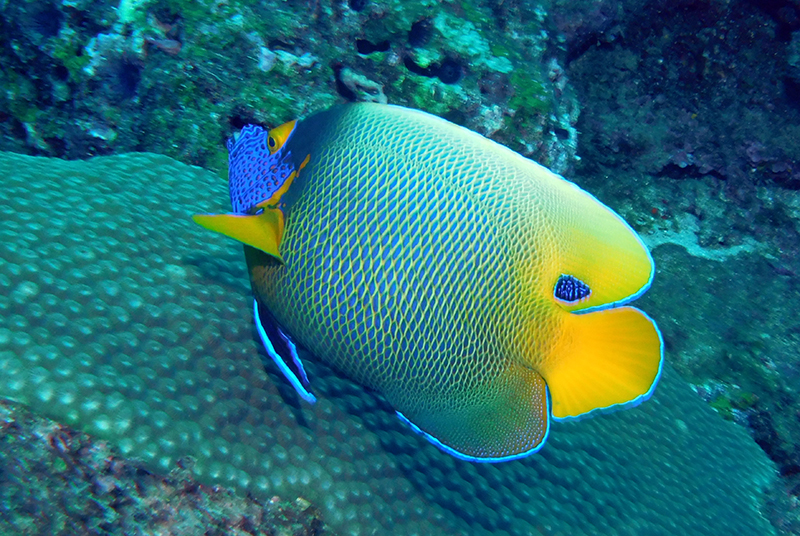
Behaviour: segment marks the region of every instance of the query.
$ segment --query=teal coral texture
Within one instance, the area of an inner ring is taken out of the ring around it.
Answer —
[[[167,472],[184,456],[195,457],[194,474],[204,483],[225,485],[260,498],[303,496],[319,505],[326,520],[341,534],[452,534],[456,535],[601,534],[770,534],[773,530],[760,514],[761,492],[774,478],[774,468],[745,432],[713,413],[669,367],[652,400],[636,409],[574,423],[555,423],[552,437],[542,452],[525,459],[497,465],[470,464],[444,454],[398,422],[386,402],[303,355],[318,403],[312,406],[301,402],[260,349],[250,316],[251,300],[241,247],[191,224],[191,213],[227,209],[226,183],[219,177],[159,155],[139,154],[70,162],[2,153],[0,161],[0,395],[22,402],[43,414],[77,426],[116,445],[126,455],[140,458],[155,470]]]

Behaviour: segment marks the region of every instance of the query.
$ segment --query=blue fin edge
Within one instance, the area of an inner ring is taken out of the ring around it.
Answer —
[[[482,458],[466,455],[444,444],[434,436],[422,430],[400,412],[396,411],[397,416],[416,433],[421,435],[427,440],[441,450],[450,455],[458,459],[470,462],[479,463],[497,463],[515,460],[527,457],[539,451],[545,444],[550,434],[551,402],[549,392],[549,388],[546,388],[547,409],[547,424],[544,436],[540,442],[533,448],[524,452],[512,455],[500,457],[490,457]]]
[[[302,362],[297,353],[295,345],[291,339],[278,328],[278,333],[289,349],[292,359],[298,370],[301,382],[304,388],[310,384]]]
[[[635,308],[653,323],[660,341],[660,358],[658,371],[648,391],[645,393],[627,402],[615,404],[608,406],[593,409],[588,412],[579,415],[566,417],[562,418],[552,417],[556,422],[563,422],[578,421],[592,417],[598,414],[606,414],[613,413],[617,411],[636,407],[650,398],[654,392],[663,372],[664,360],[664,340],[656,322],[648,314],[637,308]]]
[[[254,298],[254,316],[256,327],[263,345],[266,351],[276,364],[282,373],[298,393],[300,397],[313,405],[316,401],[316,397],[304,387],[303,382],[308,383],[308,381],[302,362],[297,354],[295,345],[282,333],[278,330],[282,337],[286,342],[291,354],[292,359],[297,366],[302,376],[302,381],[295,375],[276,351],[273,345],[262,326],[258,310],[258,302]]]

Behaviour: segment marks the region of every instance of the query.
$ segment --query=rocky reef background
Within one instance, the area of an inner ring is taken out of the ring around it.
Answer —
[[[792,304],[798,293],[798,196],[800,165],[800,5],[796,2],[680,2],[628,3],[623,10],[615,3],[594,3],[594,17],[573,16],[587,11],[577,5],[558,22],[567,37],[565,67],[581,104],[578,182],[612,204],[643,233],[654,251],[660,277],[642,305],[655,311],[665,335],[668,359],[724,417],[748,427],[757,442],[779,466],[792,504],[800,493],[800,366],[798,329]],[[796,512],[791,529],[798,531]]]
[[[422,108],[494,137],[558,169],[566,169],[575,153],[577,105],[554,55],[545,52],[552,41],[543,24],[548,16],[543,6],[523,3],[440,2],[428,0],[378,2],[362,0],[336,2],[295,0],[286,2],[242,1],[202,2],[122,0],[118,8],[101,1],[4,2],[1,32],[5,44],[0,55],[4,68],[1,82],[8,90],[0,98],[4,138],[0,147],[41,155],[75,158],[127,151],[154,151],[220,171],[225,167],[224,139],[245,123],[277,124],[347,100],[372,100]]]
[[[786,533],[800,532],[800,353],[800,324],[795,320],[800,244],[800,1],[710,0],[541,1],[493,0],[470,2],[345,0],[237,1],[123,0],[117,5],[89,0],[46,1],[0,1],[0,150],[70,159],[135,151],[156,152],[224,174],[226,163],[224,139],[247,122],[273,126],[346,100],[374,100],[424,109],[475,130],[557,170],[621,213],[653,248],[659,271],[653,288],[640,304],[657,319],[666,339],[667,359],[723,417],[744,427],[781,470],[782,480],[770,506],[772,525]]]
[[[181,460],[168,475],[153,474],[142,463],[121,457],[116,449],[81,432],[34,414],[9,402],[0,402],[0,462],[4,475],[2,479],[0,527],[4,534],[102,534],[106,535],[183,534],[248,534],[254,536],[327,536],[333,534],[321,519],[319,511],[301,497],[290,503],[276,497],[262,504],[248,497],[237,496],[224,488],[199,485],[191,474],[192,459]]]

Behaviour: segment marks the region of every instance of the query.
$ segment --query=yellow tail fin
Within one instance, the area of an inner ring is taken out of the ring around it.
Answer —
[[[634,307],[620,307],[586,314],[565,314],[563,334],[540,371],[550,389],[553,417],[557,419],[575,418],[595,410],[634,405],[648,398],[652,393],[660,375],[663,358],[663,345],[660,334],[654,322],[644,313]]]

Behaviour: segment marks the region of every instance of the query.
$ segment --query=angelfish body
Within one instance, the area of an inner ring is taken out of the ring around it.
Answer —
[[[500,461],[524,456],[539,449],[547,437],[550,420],[580,417],[596,410],[634,405],[650,396],[660,375],[663,344],[654,322],[638,309],[621,305],[641,295],[649,287],[654,271],[653,260],[633,230],[621,218],[584,191],[545,168],[473,132],[423,112],[386,105],[356,104],[338,107],[284,127],[278,138],[265,131],[251,132],[230,145],[232,215],[195,217],[199,223],[243,241],[256,304],[254,311],[265,345],[301,394],[311,402],[310,383],[294,350],[295,342],[351,378],[383,394],[403,418],[435,444],[458,457],[479,461]],[[284,165],[277,178],[275,162]]]

